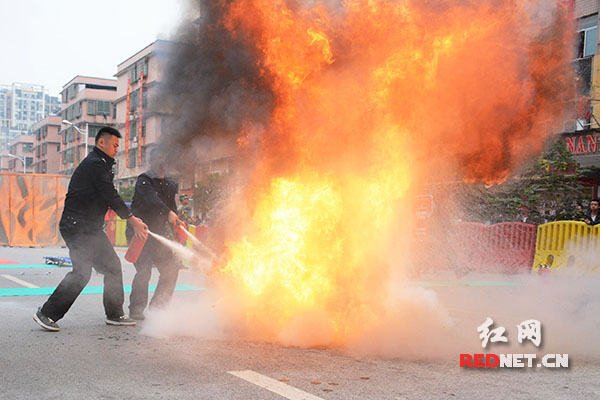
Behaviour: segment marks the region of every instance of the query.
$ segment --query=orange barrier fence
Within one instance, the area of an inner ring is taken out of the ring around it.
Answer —
[[[489,226],[478,223],[466,223],[457,223],[452,234],[453,262],[457,267],[470,270],[485,271],[491,268],[500,268],[507,272],[522,272],[530,270],[535,252],[536,238],[536,226],[519,222],[501,223]]]
[[[64,243],[59,233],[58,226],[70,177],[59,175],[0,173],[0,245],[19,246],[37,246],[60,245]]]

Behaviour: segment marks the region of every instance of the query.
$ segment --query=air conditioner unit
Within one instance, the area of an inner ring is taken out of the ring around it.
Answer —
[[[577,120],[571,119],[573,120],[565,120],[563,123],[563,131],[566,132],[574,132],[580,128],[578,123]]]

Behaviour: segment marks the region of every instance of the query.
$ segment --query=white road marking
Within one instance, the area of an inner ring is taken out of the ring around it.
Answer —
[[[28,288],[39,288],[39,286],[37,286],[28,282],[22,280],[17,278],[10,275],[2,274],[1,276],[18,284]]]
[[[296,388],[271,378],[260,374],[251,370],[245,370],[241,371],[228,371],[228,373],[275,393],[291,400],[323,400],[323,398],[315,396]]]

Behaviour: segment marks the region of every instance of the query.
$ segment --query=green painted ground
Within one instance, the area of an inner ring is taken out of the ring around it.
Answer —
[[[0,297],[13,296],[44,296],[52,294],[55,288],[53,287],[42,287],[40,288],[6,288],[0,289]],[[103,294],[103,286],[86,286],[82,292],[82,294]],[[204,288],[183,284],[177,284],[175,290],[176,291],[199,291],[204,290]],[[124,293],[131,293],[131,287],[132,286],[128,285],[124,287]],[[156,288],[156,285],[149,285],[149,292],[154,292]]]

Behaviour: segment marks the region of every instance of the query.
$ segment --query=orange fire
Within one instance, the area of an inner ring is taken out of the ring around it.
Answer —
[[[421,182],[459,176],[464,180],[491,183],[504,181],[513,170],[542,148],[551,123],[562,115],[570,90],[570,32],[564,10],[557,9],[545,28],[531,18],[533,3],[514,0],[476,1],[347,0],[337,7],[321,4],[305,8],[302,2],[282,1],[235,0],[223,3],[224,26],[237,38],[244,38],[254,49],[262,76],[270,85],[276,99],[269,125],[260,131],[239,133],[258,137],[260,158],[245,192],[250,221],[241,228],[240,238],[226,243],[227,260],[219,271],[241,292],[247,325],[268,339],[280,340],[292,330],[305,337],[313,335],[318,324],[319,335],[311,344],[342,344],[361,336],[368,328],[382,322],[391,261],[384,256],[397,246],[391,232],[412,232],[411,203]],[[249,139],[240,138],[241,150],[247,150]]]

